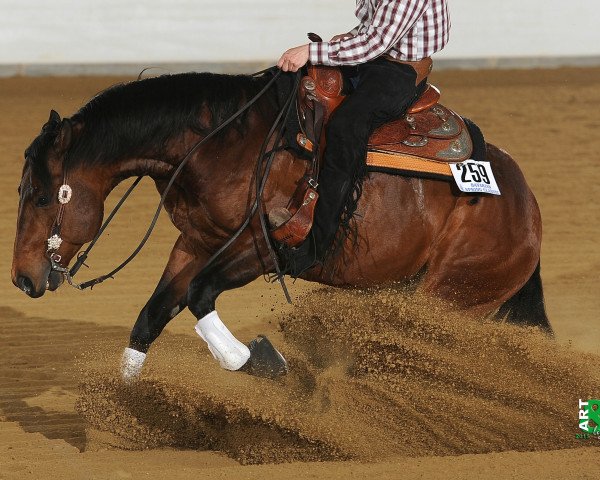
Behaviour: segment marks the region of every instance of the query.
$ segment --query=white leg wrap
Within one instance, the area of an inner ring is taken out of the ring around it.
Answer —
[[[238,370],[247,362],[250,357],[250,352],[247,346],[236,339],[223,323],[215,310],[198,321],[195,327],[197,333],[206,342],[211,353],[224,369],[231,370]]]
[[[135,379],[140,375],[146,356],[146,354],[130,348],[125,348],[122,358],[121,365],[121,370],[122,376],[125,381],[129,381]]]

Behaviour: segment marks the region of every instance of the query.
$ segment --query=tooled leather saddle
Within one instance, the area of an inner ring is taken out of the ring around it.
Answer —
[[[441,93],[435,86],[427,84],[417,99],[408,109],[404,117],[387,123],[375,130],[369,139],[367,161],[369,167],[387,167],[392,171],[397,166],[400,171],[410,171],[412,165],[401,163],[405,161],[414,162],[419,159],[445,164],[464,161],[470,157],[473,147],[472,142],[464,121],[459,115],[439,103]],[[298,95],[298,103],[302,133],[298,134],[297,141],[306,150],[313,151],[315,142],[318,142],[319,134],[310,123],[314,124],[319,108],[323,108],[322,125],[326,124],[331,114],[346,98],[342,94],[343,80],[341,72],[337,67],[309,66],[307,75],[302,80]],[[449,168],[439,170],[451,176]],[[415,175],[425,171],[415,170]]]
[[[461,162],[471,157],[473,149],[473,143],[465,123],[461,117],[439,103],[440,91],[428,83],[403,117],[385,124],[374,131],[369,140],[366,163],[369,170],[413,176],[446,179],[452,176],[449,163]],[[343,102],[343,78],[340,68],[310,65],[306,76],[301,81],[297,100],[300,130],[295,141],[316,159],[324,149],[326,139],[322,132],[333,111]],[[270,232],[274,239],[291,247],[299,245],[309,233],[318,196],[315,184],[306,179],[299,186],[285,211],[292,217],[272,223],[275,228]]]

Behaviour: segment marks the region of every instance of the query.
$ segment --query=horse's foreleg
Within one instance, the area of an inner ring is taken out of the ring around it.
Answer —
[[[195,278],[191,282],[188,293],[188,307],[198,320],[195,330],[206,343],[214,358],[218,360],[222,367],[230,371],[241,370],[259,376],[274,377],[284,374],[287,370],[287,364],[284,358],[264,336],[250,342],[248,346],[236,339],[221,320],[215,309],[215,302],[218,295],[224,291],[240,287],[255,279],[262,274],[262,268],[253,248],[247,248],[234,256],[215,264]]]
[[[129,347],[124,350],[122,361],[122,374],[125,379],[135,378],[140,374],[147,352],[153,342],[160,334],[169,321],[173,318],[187,305],[187,290],[190,282],[200,269],[201,265],[199,259],[185,249],[183,240],[179,237],[170,255],[169,260],[161,278],[154,292],[140,313],[130,335]]]

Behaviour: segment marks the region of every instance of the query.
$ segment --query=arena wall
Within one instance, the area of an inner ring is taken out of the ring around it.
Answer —
[[[6,73],[44,73],[54,68],[75,70],[87,67],[115,72],[128,66],[152,65],[207,66],[272,64],[284,48],[305,42],[305,32],[314,31],[326,37],[348,30],[355,25],[354,2],[350,0],[223,0],[216,2],[205,0],[144,0],[140,2],[123,2],[119,0],[31,0],[23,2],[0,0],[0,69]],[[532,66],[548,64],[600,64],[600,47],[596,25],[600,23],[600,10],[594,6],[597,0],[505,0],[501,2],[486,0],[450,0],[452,28],[450,45],[438,57],[442,65],[465,66]]]

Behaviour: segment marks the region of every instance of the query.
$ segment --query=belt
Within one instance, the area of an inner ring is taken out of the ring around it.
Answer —
[[[431,73],[433,64],[431,57],[426,57],[420,60],[416,61],[406,61],[397,59],[393,57],[386,53],[383,57],[390,61],[411,66],[417,74],[416,85],[418,85]]]

